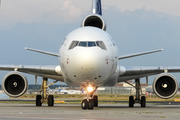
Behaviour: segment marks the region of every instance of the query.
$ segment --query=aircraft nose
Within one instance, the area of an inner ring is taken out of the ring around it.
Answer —
[[[92,79],[92,76],[94,76],[97,66],[96,56],[91,53],[88,51],[83,51],[81,55],[76,57],[79,59],[76,61],[76,65],[75,69],[76,67],[76,72],[74,73],[81,74],[82,74],[85,80],[86,79]]]
[[[85,80],[91,82],[100,81],[100,79],[107,79],[107,78],[109,74],[108,69],[107,70],[108,65],[106,61],[106,56],[103,56],[103,54],[99,55],[97,51],[95,52],[89,50],[88,50],[81,51],[81,54],[77,55],[74,60],[74,71],[73,71],[75,78],[79,81],[83,81]]]
[[[95,66],[96,62],[93,62],[93,58],[94,60],[95,58],[96,57],[88,54],[87,55],[83,55],[81,61],[79,61],[80,63],[78,64],[80,64],[79,68],[80,66],[82,70],[88,71],[93,69],[96,65]]]
[[[77,84],[80,85],[85,82],[92,82],[95,84],[101,84],[110,77],[110,76],[115,68],[115,64],[114,66],[112,60],[108,59],[108,53],[107,51],[103,51],[97,47],[98,48],[91,48],[93,49],[87,48],[78,48],[74,49],[74,51],[67,55],[65,59],[62,59],[63,62],[62,67],[62,69],[66,72],[64,72],[67,77],[69,81]]]

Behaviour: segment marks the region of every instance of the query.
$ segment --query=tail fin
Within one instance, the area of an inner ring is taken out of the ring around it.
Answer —
[[[93,14],[97,14],[102,15],[101,1],[102,0],[93,0],[92,12]]]

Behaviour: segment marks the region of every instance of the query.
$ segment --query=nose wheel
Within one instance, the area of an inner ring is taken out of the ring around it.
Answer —
[[[97,86],[93,91],[89,92],[87,90],[87,99],[85,99],[81,102],[81,106],[83,110],[88,110],[86,109],[92,110],[95,108],[93,107],[98,107],[98,96],[96,95],[93,96],[93,93],[97,90]]]
[[[98,97],[99,96],[95,95],[93,96],[94,106],[94,107],[98,107]]]
[[[88,99],[84,99],[81,104],[82,109],[85,110],[90,109],[88,110],[93,110],[95,106],[94,105],[94,100],[93,99],[89,99],[88,101]]]
[[[82,109],[84,110],[88,109],[89,101],[88,103],[87,99],[84,99],[81,104]]]

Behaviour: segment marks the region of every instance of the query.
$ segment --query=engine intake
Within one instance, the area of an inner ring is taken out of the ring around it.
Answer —
[[[168,99],[174,96],[177,92],[178,86],[176,78],[171,74],[167,73],[163,73],[163,74],[158,75],[155,79],[153,83],[153,89],[156,95],[161,98],[166,99]]]
[[[7,74],[6,74],[4,78],[3,79],[2,83],[2,87],[4,91],[8,96],[13,97],[18,97],[24,94],[27,90],[28,86],[28,82],[26,76],[25,77],[22,73],[18,72],[11,72]]]
[[[96,27],[104,30],[105,32],[106,30],[106,23],[105,22],[100,15],[94,14],[87,16],[83,21],[81,26],[83,27],[88,26]]]

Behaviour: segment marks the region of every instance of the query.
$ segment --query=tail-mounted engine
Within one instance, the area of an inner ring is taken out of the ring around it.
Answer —
[[[6,74],[4,78],[3,79],[2,83],[2,87],[4,91],[8,96],[13,97],[18,97],[24,94],[27,90],[28,86],[28,82],[26,76],[25,77],[22,73],[18,72],[11,72],[7,74]]]
[[[152,85],[154,91],[157,96],[164,99],[168,99],[174,96],[177,92],[178,86],[176,78],[171,74],[165,73],[158,75],[155,79],[153,83],[153,87]]]
[[[105,31],[106,31],[106,23],[105,22],[100,15],[96,14],[94,14],[87,16],[82,22],[82,26],[81,24],[82,27],[89,26],[96,27],[101,29]]]

